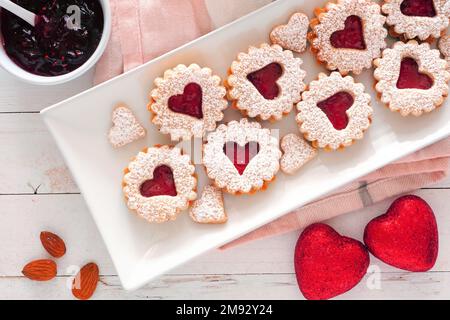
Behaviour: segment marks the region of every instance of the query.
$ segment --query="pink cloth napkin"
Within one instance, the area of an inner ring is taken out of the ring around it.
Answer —
[[[137,66],[183,44],[188,42],[210,31],[215,24],[211,20],[206,0],[110,0],[113,14],[113,27],[111,40],[104,55],[96,67],[95,82],[99,83]],[[345,213],[357,210],[396,195],[408,192],[438,182],[448,175],[450,160],[450,138],[435,144],[399,161],[389,165],[349,185],[326,197],[305,206],[222,247],[226,249],[253,240],[301,229],[315,222],[326,220]],[[257,0],[229,1],[225,7],[230,9],[227,15],[235,17],[239,8],[254,5]],[[214,8],[222,8],[218,3],[214,2]],[[222,17],[228,12],[223,12]]]

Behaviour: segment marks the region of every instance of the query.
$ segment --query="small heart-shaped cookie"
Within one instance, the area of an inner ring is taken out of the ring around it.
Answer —
[[[448,63],[449,64],[447,68],[450,69],[450,36],[448,35],[441,37],[439,41],[439,48],[441,52],[445,58]],[[449,5],[450,7],[450,3],[449,1]]]
[[[301,13],[294,13],[291,17],[288,24],[275,27],[270,34],[270,38],[273,44],[277,44],[286,49],[301,53],[306,50],[307,38],[307,33],[309,25],[309,19],[305,14]]]
[[[195,222],[203,224],[221,224],[226,223],[228,219],[224,208],[223,195],[221,189],[213,186],[206,186],[203,191],[201,198],[195,201],[190,211],[190,216]]]
[[[312,300],[320,300],[329,299],[346,292],[358,284],[365,275],[369,265],[370,260],[368,252],[364,245],[360,242],[351,238],[342,236],[329,226],[324,224],[314,224],[305,229],[301,235],[296,245],[294,261],[296,274],[299,287],[305,298]]]
[[[270,39],[273,44],[277,44],[285,49],[294,51],[300,53],[306,50],[306,34],[308,33],[309,21],[308,16],[303,13],[297,12],[292,15],[287,24],[281,25],[274,28],[270,34]]]
[[[116,148],[118,148],[130,143],[143,137],[146,135],[146,131],[138,121],[132,111],[124,104],[119,104],[114,110],[112,116],[113,127],[111,128],[108,136],[111,144]]]
[[[416,272],[422,272],[430,270],[435,264],[438,254],[438,232],[435,217],[432,209],[424,200],[419,197],[412,195],[408,195],[400,198],[393,202],[386,214],[380,216],[374,219],[366,226],[364,234],[364,241],[370,252],[379,259],[388,264],[401,269]]]
[[[317,150],[313,147],[301,137],[296,134],[288,134],[282,138],[281,143],[281,147],[283,151],[283,155],[280,162],[281,170],[287,174],[294,174],[304,165],[315,157],[317,156]]]

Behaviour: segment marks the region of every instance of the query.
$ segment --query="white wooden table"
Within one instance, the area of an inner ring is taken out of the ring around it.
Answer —
[[[97,262],[101,271],[101,282],[93,298],[100,299],[267,299],[302,299],[297,287],[293,266],[293,251],[299,232],[256,242],[225,252],[212,252],[166,275],[135,292],[127,292],[122,289],[104,245],[79,192],[52,138],[43,123],[38,113],[42,108],[85,89],[90,86],[92,76],[88,75],[73,83],[52,88],[33,87],[19,82],[0,69],[0,299],[73,299],[66,285],[72,273],[71,266],[81,265],[91,260]],[[340,297],[347,299],[388,299],[392,298],[425,299],[450,299],[450,178],[438,185],[416,192],[430,203],[436,212],[440,234],[440,255],[435,267],[431,272],[413,274],[394,269],[371,257],[372,269],[382,271],[374,275],[368,275],[355,289]],[[55,231],[65,239],[68,252],[59,262],[58,279],[45,283],[32,282],[21,275],[23,265],[33,259],[47,256],[39,241],[39,233],[43,230]],[[389,205],[390,200],[370,208],[334,219],[328,222],[344,234],[361,239],[365,224],[372,218],[384,212]],[[376,281],[381,279],[378,287]]]

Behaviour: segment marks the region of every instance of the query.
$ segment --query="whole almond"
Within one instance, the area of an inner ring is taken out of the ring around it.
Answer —
[[[32,280],[39,281],[47,281],[52,279],[56,276],[57,272],[57,267],[55,262],[51,260],[47,259],[40,260],[36,260],[29,263],[23,268],[22,272],[24,276]]]
[[[99,271],[98,266],[94,263],[89,263],[82,267],[79,272],[74,279],[72,285],[72,294],[77,298],[81,300],[88,300],[92,296],[96,289],[99,278]]]
[[[56,258],[59,258],[63,256],[66,252],[66,247],[64,241],[57,235],[53,233],[47,231],[43,231],[40,235],[40,239],[43,246],[49,254]]]

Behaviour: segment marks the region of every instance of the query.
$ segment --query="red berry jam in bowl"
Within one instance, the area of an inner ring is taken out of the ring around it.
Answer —
[[[99,0],[10,0],[35,13],[37,16],[35,28],[6,10],[1,10],[1,30],[4,50],[10,59],[27,72],[37,75],[48,77],[65,75],[75,70],[85,63],[95,52],[101,40],[104,27],[104,18],[102,6]]]

